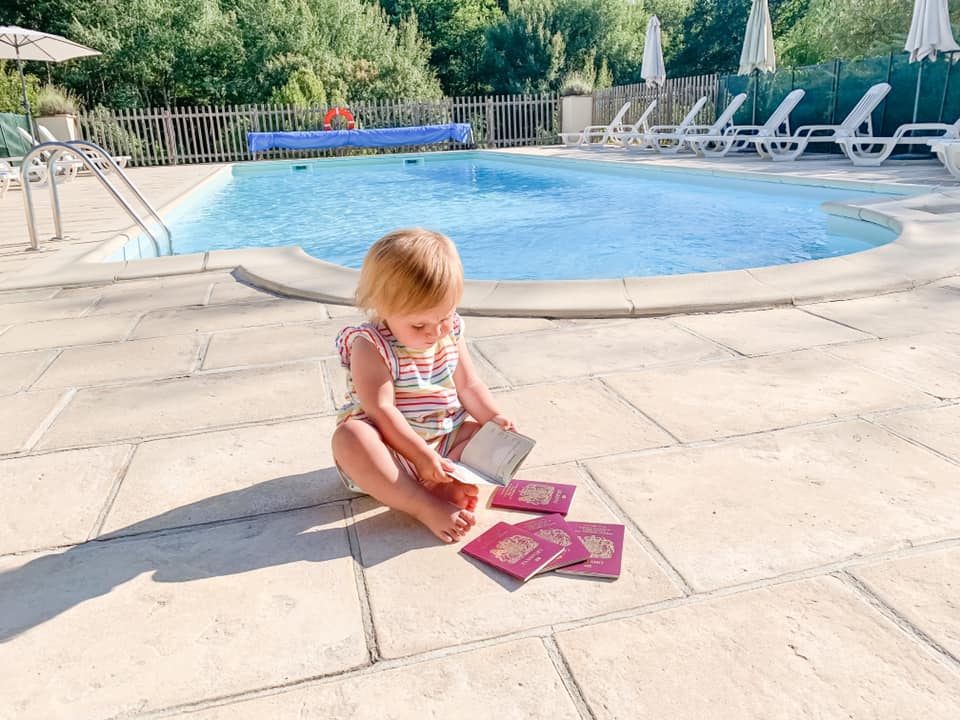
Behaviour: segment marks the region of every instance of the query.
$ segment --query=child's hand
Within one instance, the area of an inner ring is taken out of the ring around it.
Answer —
[[[428,483],[448,483],[454,479],[447,473],[455,470],[449,461],[442,457],[436,452],[431,450],[428,455],[415,464],[416,469],[421,481]]]
[[[513,421],[509,419],[502,415],[497,414],[490,420],[495,423],[505,430],[517,431],[516,426]]]

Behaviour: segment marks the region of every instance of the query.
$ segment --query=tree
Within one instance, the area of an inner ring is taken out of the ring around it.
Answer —
[[[496,93],[537,93],[555,89],[558,85],[564,58],[564,41],[560,33],[551,33],[547,28],[547,20],[554,8],[551,0],[530,0],[514,7],[497,23],[486,31],[486,47],[482,65],[491,83],[491,89]]]

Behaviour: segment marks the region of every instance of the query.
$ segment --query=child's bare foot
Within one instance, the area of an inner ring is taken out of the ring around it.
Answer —
[[[430,493],[463,509],[471,511],[476,508],[478,500],[478,490],[477,486],[455,480],[445,483],[432,483],[425,480],[422,484]]]
[[[472,512],[457,506],[432,494],[428,494],[424,496],[424,501],[413,515],[422,523],[438,538],[447,543],[458,541],[475,525],[476,519]]]

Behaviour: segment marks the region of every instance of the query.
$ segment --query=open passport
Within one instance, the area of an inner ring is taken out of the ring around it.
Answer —
[[[464,449],[459,462],[450,461],[455,469],[450,475],[461,482],[478,485],[506,485],[537,443],[531,438],[513,431],[506,430],[491,421],[484,424],[470,440]]]

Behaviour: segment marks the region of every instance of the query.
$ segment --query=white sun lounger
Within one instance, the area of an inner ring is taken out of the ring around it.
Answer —
[[[704,135],[714,135],[721,134],[732,122],[734,115],[747,98],[746,93],[740,93],[732,98],[730,102],[712,125],[689,125],[681,131],[670,133],[650,134],[649,138],[653,145],[654,149],[661,153],[674,154],[687,147],[690,139],[695,136]]]
[[[592,145],[602,146],[611,141],[613,132],[623,131],[622,120],[631,104],[628,100],[622,106],[608,125],[599,125],[587,126],[581,132],[565,133],[559,133],[560,138],[566,147],[581,147]]]
[[[945,166],[952,176],[960,180],[960,138],[937,138],[923,141],[935,152],[938,158]]]
[[[649,104],[636,122],[622,130],[613,132],[611,138],[612,142],[618,147],[635,148],[643,146],[632,144],[632,140],[641,136],[649,131],[648,121],[651,114],[656,108],[658,103],[657,99],[653,99]]]
[[[833,143],[837,138],[857,136],[862,126],[866,126],[866,136],[873,136],[871,114],[892,88],[887,82],[881,82],[868,89],[857,104],[839,125],[811,125],[798,128],[792,136],[768,137],[757,137],[752,140],[761,156],[776,161],[792,161],[801,156],[810,143]]]
[[[751,143],[752,138],[760,136],[779,136],[781,128],[785,128],[785,134],[789,136],[789,115],[804,96],[806,92],[802,89],[795,89],[786,95],[763,125],[730,125],[720,134],[691,135],[687,139],[687,143],[696,154],[702,157],[724,157],[732,150],[741,148]]]
[[[952,139],[960,137],[960,118],[954,124],[939,123],[915,123],[905,124],[898,127],[891,137],[850,137],[836,138],[835,142],[840,146],[844,153],[856,166],[879,166],[891,155],[898,145],[915,144],[924,145],[929,139]],[[913,133],[928,133],[925,135],[917,135]]]
[[[19,162],[24,159],[21,157],[11,157],[9,158],[0,158],[0,199],[5,195],[6,191],[12,187],[20,185],[20,168],[12,165],[13,162]],[[28,179],[33,182],[42,183],[47,179],[47,166],[35,158],[28,174]]]
[[[63,176],[63,180],[67,181],[75,178],[80,169],[83,167],[83,163],[70,155],[63,155],[58,159],[57,172],[58,176]],[[22,128],[16,128],[19,135],[33,147],[39,144],[31,134]],[[49,160],[50,152],[42,152],[41,158],[44,165]]]
[[[639,141],[636,147],[655,147],[661,138],[668,140],[684,132],[693,125],[693,121],[707,102],[707,96],[701,96],[694,104],[678,125],[664,125],[652,126],[647,133],[623,133],[620,139],[625,145]]]
[[[100,153],[91,152],[84,149],[80,151],[85,155],[103,172],[109,172],[112,168],[111,164],[101,159]],[[38,133],[45,142],[60,142],[47,127],[41,124],[37,124]],[[121,169],[126,168],[132,157],[128,155],[111,156],[111,158]]]

